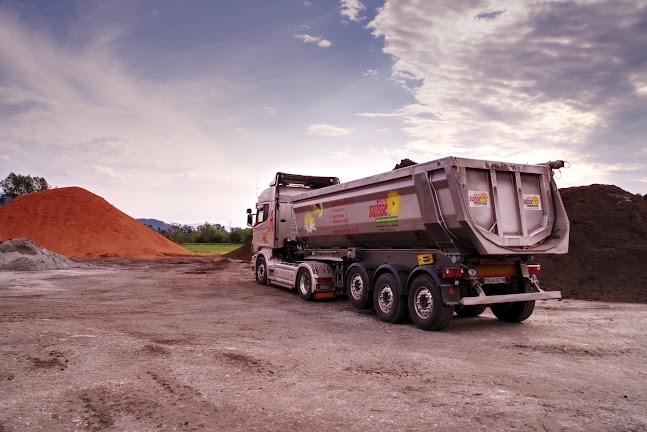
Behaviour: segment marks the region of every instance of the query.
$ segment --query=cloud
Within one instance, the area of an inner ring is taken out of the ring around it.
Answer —
[[[368,69],[361,72],[362,76],[367,77],[376,77],[378,74],[377,70],[372,69]]]
[[[83,167],[86,156],[114,160],[117,156],[124,156],[120,163],[128,165],[131,174],[145,183],[151,181],[145,166],[136,169],[134,165],[153,156],[158,163],[176,167],[200,166],[200,154],[214,160],[222,158],[221,146],[207,130],[215,125],[225,125],[231,121],[230,106],[242,84],[230,81],[206,70],[199,75],[157,81],[129,70],[124,62],[115,54],[118,38],[100,33],[85,43],[57,45],[54,38],[32,31],[5,13],[0,12],[0,62],[2,66],[0,88],[0,147],[14,146],[13,159],[27,159],[30,152],[51,152],[51,159],[63,158],[57,169],[75,173],[78,165]],[[107,139],[129,149],[128,154],[116,153],[107,147],[105,152],[98,147]],[[181,163],[173,151],[159,151],[163,149],[182,149]],[[225,169],[207,175],[227,176]],[[105,165],[104,161],[93,160],[98,165]]]
[[[313,36],[305,34],[295,34],[294,36],[295,38],[303,40],[304,43],[308,43],[315,44],[321,48],[328,48],[333,44],[328,40],[318,36]]]
[[[345,161],[352,160],[356,160],[360,158],[360,156],[359,156],[348,149],[345,149],[345,151],[334,151],[332,154],[333,159],[341,160]]]
[[[278,112],[278,110],[276,107],[272,106],[262,106],[261,109],[262,112],[269,116],[276,116]]]
[[[478,20],[493,20],[497,18],[506,11],[504,10],[499,10],[501,11],[487,12],[482,12],[476,15],[474,18]]]
[[[350,130],[343,128],[325,124],[314,124],[307,127],[307,135],[326,136],[338,136],[350,134]]]
[[[111,168],[105,166],[97,165],[92,165],[92,167],[95,171],[99,173],[107,176],[122,183],[126,182],[125,181],[124,176],[116,172]]]
[[[231,80],[209,68],[197,68],[179,78],[170,74],[146,73],[143,59],[126,59],[117,54],[123,42],[119,32],[108,28],[77,38],[71,37],[63,42],[47,33],[47,26],[35,28],[10,15],[5,8],[0,8],[0,149],[0,170],[15,170],[45,177],[58,186],[79,185],[107,199],[129,214],[136,212],[160,211],[159,216],[185,220],[203,212],[216,215],[228,212],[218,203],[207,203],[197,209],[189,206],[168,206],[169,200],[200,201],[196,195],[220,184],[249,183],[252,191],[254,182],[238,175],[254,157],[231,157],[230,149],[245,140],[233,131],[241,125],[238,119],[241,96],[253,91],[240,77]],[[235,187],[224,188],[219,192],[230,209],[249,205]],[[156,192],[166,197],[156,202]],[[266,103],[256,101],[258,107]]]
[[[360,15],[362,11],[366,9],[366,8],[362,2],[358,0],[340,0],[340,14],[344,17],[351,21],[358,22],[367,18]]]
[[[496,2],[469,0],[439,0],[432,3],[422,0],[398,2],[388,0],[368,27],[375,37],[384,38],[384,52],[394,59],[392,77],[406,87],[416,99],[416,103],[385,113],[361,113],[365,118],[400,117],[405,123],[403,130],[409,138],[408,148],[435,154],[445,153],[534,162],[543,158],[569,157],[573,166],[588,167],[582,171],[603,173],[614,181],[621,181],[635,164],[647,169],[647,158],[639,151],[647,146],[647,92],[644,78],[647,74],[647,4],[638,0],[622,0],[616,3],[591,1],[545,2],[506,0]],[[596,171],[606,164],[614,169]],[[618,154],[617,145],[622,145],[622,154]]]

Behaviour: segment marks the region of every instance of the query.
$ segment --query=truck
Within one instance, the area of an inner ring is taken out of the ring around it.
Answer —
[[[252,227],[252,271],[257,283],[294,289],[303,300],[326,299],[345,296],[356,309],[374,309],[378,318],[391,324],[410,319],[422,330],[440,330],[448,326],[454,314],[463,317],[478,317],[488,306],[498,319],[507,322],[521,322],[532,314],[537,300],[561,299],[561,292],[541,290],[538,277],[541,269],[536,257],[545,254],[564,254],[568,252],[570,224],[554,178],[554,171],[564,166],[563,160],[532,165],[454,157],[450,156],[343,183],[336,177],[309,176],[279,172],[258,198],[255,210],[247,209],[248,225]]]

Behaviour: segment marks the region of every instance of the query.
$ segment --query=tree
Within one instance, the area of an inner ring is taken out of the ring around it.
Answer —
[[[233,228],[229,235],[228,243],[245,243],[251,241],[252,237],[252,230],[249,228],[241,229],[243,228]]]
[[[0,187],[2,187],[3,193],[14,198],[18,196],[43,190],[50,189],[50,186],[44,178],[19,175],[15,174],[12,171],[7,177],[7,178],[0,182]]]

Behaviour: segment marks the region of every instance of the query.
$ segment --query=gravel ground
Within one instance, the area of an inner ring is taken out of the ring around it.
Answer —
[[[647,430],[647,305],[570,300],[539,303],[533,316],[521,325],[498,322],[489,311],[477,318],[456,318],[443,332],[424,332],[409,324],[391,325],[379,321],[373,313],[355,310],[347,301],[305,302],[288,290],[254,284],[249,264],[210,257],[145,261],[105,260],[94,262],[97,268],[30,272],[0,271],[0,431],[198,431],[405,430],[409,431],[438,430]]]

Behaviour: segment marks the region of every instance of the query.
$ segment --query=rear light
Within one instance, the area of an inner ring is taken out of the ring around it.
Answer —
[[[527,265],[529,275],[536,275],[540,273],[541,269],[541,265],[537,264],[533,264],[535,265]]]
[[[466,275],[464,269],[460,268],[446,268],[442,270],[442,274],[443,278],[462,278]]]

